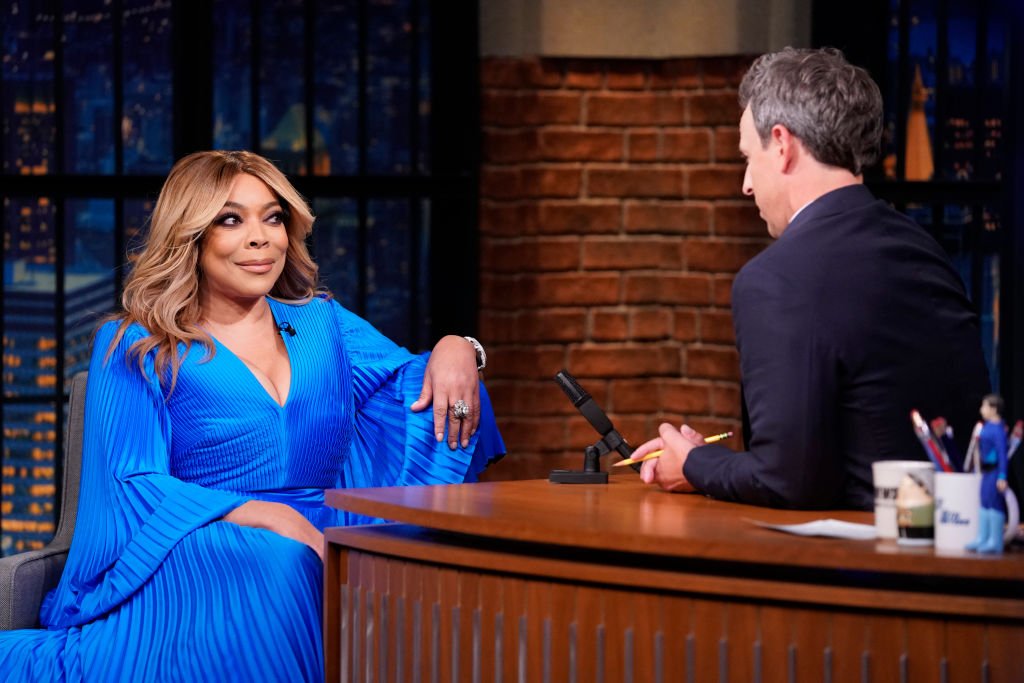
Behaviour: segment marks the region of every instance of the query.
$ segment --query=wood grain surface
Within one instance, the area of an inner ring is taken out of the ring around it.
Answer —
[[[440,530],[508,540],[679,557],[804,567],[898,572],[913,575],[1018,580],[1024,575],[1024,552],[985,557],[964,552],[938,556],[932,548],[905,548],[892,541],[859,541],[795,536],[757,526],[754,520],[775,524],[793,524],[828,518],[872,525],[873,513],[857,511],[787,511],[721,502],[697,495],[667,493],[641,484],[633,473],[611,476],[608,485],[564,485],[535,480],[415,487],[331,490],[325,495],[328,505],[363,514]]]

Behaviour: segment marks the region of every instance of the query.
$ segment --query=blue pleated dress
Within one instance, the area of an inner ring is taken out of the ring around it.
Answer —
[[[371,326],[333,301],[318,298],[299,306],[268,300],[277,323],[287,322],[297,334],[284,336],[293,375],[285,404],[279,406],[240,359],[219,343],[212,359],[196,344],[185,355],[173,392],[156,381],[149,356],[146,377],[125,351],[147,332],[138,326],[130,327],[109,359],[105,358],[117,324],[104,324],[95,339],[87,391],[80,507],[69,557],[58,587],[46,597],[40,614],[44,629],[0,632],[0,681],[323,681],[321,624],[322,564],[311,548],[272,532],[217,520],[249,499],[288,503],[320,528],[366,521],[322,505],[325,488],[450,483],[474,480],[487,463],[505,451],[485,392],[481,386],[482,424],[466,449],[451,450],[434,438],[432,410],[414,413],[408,409],[421,390],[427,355],[413,355],[384,338]]]

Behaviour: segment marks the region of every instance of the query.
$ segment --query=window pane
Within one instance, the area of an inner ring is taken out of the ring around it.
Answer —
[[[911,24],[909,28],[909,60],[911,67],[909,92],[910,106],[906,124],[906,138],[904,146],[905,164],[905,180],[929,180],[934,176],[935,106],[936,66],[935,61],[937,46],[936,27],[933,3],[929,0],[912,0],[911,5]]]
[[[304,51],[305,38],[302,0],[267,0],[261,6],[259,43],[261,51],[258,77],[260,85],[260,124],[261,150],[285,173],[306,174],[305,162],[306,158]]]
[[[999,317],[1000,258],[999,254],[989,254],[984,257],[982,267],[982,289],[980,298],[978,302],[979,308],[983,351],[989,372],[989,379],[994,392],[1000,391],[999,352]]]
[[[316,105],[314,122],[317,131],[316,146],[318,173],[322,167],[326,173],[341,174],[355,174],[358,170],[358,123],[359,107],[358,74],[359,45],[357,0],[330,2],[320,0],[316,5],[317,20],[315,41],[316,47],[316,81],[314,92]]]
[[[930,231],[933,223],[932,212],[932,207],[928,205],[916,203],[908,203],[903,210],[905,214]]]
[[[57,423],[57,407],[55,403],[26,404],[8,404],[3,405],[4,425],[2,475],[3,487],[0,499],[0,555],[8,555],[23,551],[42,548],[52,537],[54,532],[54,458]]]
[[[941,177],[952,180],[969,180],[975,177],[978,152],[977,127],[977,108],[974,72],[976,64],[977,37],[977,13],[975,4],[966,0],[952,0],[949,7],[950,14],[946,29],[948,41],[948,63],[947,68],[948,92],[942,94],[945,111]]]
[[[418,153],[418,168],[421,173],[429,173],[431,166],[430,132],[431,114],[431,85],[430,75],[431,71],[430,48],[430,15],[429,11],[430,3],[425,1],[419,1],[419,8],[419,89],[418,120],[419,130]]]
[[[171,0],[124,0],[123,49],[124,109],[121,128],[124,146],[124,170],[126,174],[164,174],[170,169],[173,159],[173,110],[171,32]]]
[[[110,174],[114,172],[113,51],[112,21],[109,3],[102,0],[88,0],[75,3],[76,11],[65,12],[63,17],[64,125],[64,165],[67,172],[85,174]]]
[[[1001,306],[1000,301],[1001,261],[998,247],[1002,228],[1000,212],[993,207],[985,207],[982,218],[982,259],[979,292],[975,300],[979,310],[983,348],[993,391],[1000,392],[1000,372],[999,355]]]
[[[888,77],[885,82],[886,86],[883,96],[885,101],[884,112],[884,126],[882,144],[883,168],[885,179],[897,179],[897,162],[901,142],[898,137],[899,126],[897,121],[899,108],[898,104],[901,90],[900,67],[900,0],[889,0],[889,26],[887,36],[887,55]]]
[[[999,384],[999,362],[1000,274],[999,243],[1001,226],[998,212],[989,207],[983,208],[957,204],[942,206],[941,222],[935,235],[949,256],[963,283],[968,297],[978,311],[982,346],[992,385],[997,392]]]
[[[1003,105],[1006,91],[1007,35],[1009,23],[1002,15],[1003,6],[996,2],[988,23],[986,35],[987,45],[986,62],[983,83],[983,96],[981,100],[981,150],[978,163],[978,178],[983,179],[1002,180],[1005,161],[1005,145],[1003,135]]]
[[[218,0],[214,5],[213,14],[215,42],[213,46],[214,88],[213,100],[214,122],[213,140],[217,149],[252,149],[252,66],[251,62],[252,20],[249,0]]]
[[[4,340],[3,384],[5,396],[37,396],[51,394],[56,386],[56,335],[54,297],[56,292],[54,267],[56,247],[54,237],[55,210],[49,198],[4,198]]]
[[[368,204],[367,235],[367,319],[386,335],[397,342],[407,344],[410,337],[410,322],[412,251],[409,200],[373,200]]]
[[[419,230],[419,247],[416,257],[418,266],[415,273],[415,278],[410,281],[413,288],[413,295],[418,314],[412,317],[412,337],[409,341],[410,348],[414,349],[426,350],[432,347],[435,340],[431,338],[432,317],[430,316],[431,306],[431,288],[430,265],[431,241],[430,242],[431,226],[430,220],[431,212],[431,202],[427,199],[419,201],[420,209],[420,218],[419,225],[414,227]]]
[[[974,265],[972,256],[973,246],[970,238],[973,236],[974,213],[970,205],[947,205],[943,207],[942,222],[940,229],[936,237],[949,256],[963,283],[969,298],[973,298],[972,293],[974,281]]]
[[[65,227],[65,377],[68,381],[74,374],[87,369],[91,351],[91,338],[101,317],[114,310],[115,286],[114,201],[105,199],[67,200]]]
[[[127,253],[132,254],[143,246],[148,229],[149,219],[155,206],[155,199],[148,199],[129,198],[124,200],[124,242]]]
[[[5,173],[36,175],[52,172],[55,152],[53,16],[37,10],[37,3],[23,2],[10,2],[4,11],[2,36],[4,45],[3,72],[3,169]]]
[[[428,314],[430,302],[429,253],[429,200],[373,200],[367,206],[366,285],[366,302],[359,300],[359,282],[360,252],[357,203],[353,200],[316,199],[313,204],[318,219],[313,234],[316,260],[320,267],[321,279],[342,305],[362,315],[394,341],[414,349],[429,347],[430,318]],[[419,207],[418,213],[411,210],[412,206]]]
[[[122,281],[127,277],[131,269],[130,256],[142,249],[148,230],[148,221],[155,205],[155,199],[148,199],[128,198],[123,201],[123,222],[125,254],[119,254],[117,258],[122,259]]]
[[[321,280],[343,307],[358,313],[364,309],[359,297],[359,266],[358,219],[356,202],[350,199],[317,199],[312,203],[317,217],[313,233],[315,259],[319,265]]]
[[[367,84],[368,130],[367,167],[370,173],[395,174],[409,173],[411,169],[410,128],[418,122],[412,121],[412,90],[410,65],[412,52],[412,26],[409,20],[410,0],[394,0],[387,2],[369,2]]]
[[[947,24],[948,56],[948,77],[950,85],[974,86],[975,80],[974,76],[977,46],[977,4],[970,0],[949,0],[949,18]]]

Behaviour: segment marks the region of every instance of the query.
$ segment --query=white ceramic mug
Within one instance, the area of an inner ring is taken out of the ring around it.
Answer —
[[[963,552],[966,545],[975,539],[978,529],[978,514],[980,506],[980,489],[981,475],[977,473],[935,472],[935,548],[937,552]]]
[[[875,493],[875,522],[876,536],[880,539],[896,539],[898,535],[896,499],[900,483],[908,472],[918,473],[929,481],[934,471],[934,467],[929,461],[909,460],[876,461],[872,466],[873,482]]]

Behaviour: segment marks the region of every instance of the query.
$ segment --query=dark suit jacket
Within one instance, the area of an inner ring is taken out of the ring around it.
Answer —
[[[926,456],[911,427],[910,410],[917,409],[928,419],[945,416],[962,447],[966,444],[988,385],[977,318],[959,277],[939,245],[920,226],[872,196],[867,187],[856,185],[829,192],[803,209],[774,243],[743,267],[733,283],[732,306],[745,403],[750,423],[749,452],[736,453],[718,444],[694,448],[684,466],[684,474],[693,485],[716,498],[777,507],[821,508],[838,507],[870,508],[873,502],[871,462],[886,459],[922,459]]]

